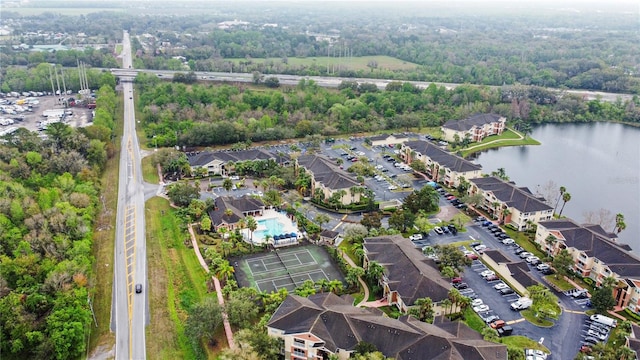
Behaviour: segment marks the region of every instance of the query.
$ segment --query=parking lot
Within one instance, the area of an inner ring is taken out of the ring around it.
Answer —
[[[48,95],[34,97],[7,97],[0,99],[0,117],[12,119],[14,123],[0,126],[0,131],[10,127],[25,128],[31,131],[38,132],[41,128],[41,122],[47,119],[42,115],[49,110],[61,109],[65,109],[60,100],[60,96]],[[66,113],[63,118],[63,122],[72,127],[80,127],[88,125],[92,119],[92,110],[82,107],[70,107],[66,109]],[[31,107],[26,101],[26,98],[32,99]],[[67,97],[77,96],[77,94],[71,94]]]

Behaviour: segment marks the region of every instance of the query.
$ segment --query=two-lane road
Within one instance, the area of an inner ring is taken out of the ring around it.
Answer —
[[[116,334],[116,359],[146,359],[145,326],[149,323],[148,310],[144,206],[144,191],[141,169],[140,149],[135,130],[135,114],[133,98],[133,78],[121,77],[124,100],[124,125],[119,168],[118,198],[115,246],[114,286],[112,300],[112,329]],[[128,32],[124,32],[122,62],[124,68],[131,68],[131,49]],[[135,290],[139,283],[141,293]]]

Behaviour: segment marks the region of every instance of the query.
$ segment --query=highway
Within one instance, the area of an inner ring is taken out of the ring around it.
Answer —
[[[281,85],[297,85],[301,79],[313,80],[318,86],[332,88],[336,88],[344,81],[355,81],[359,83],[372,83],[382,90],[386,88],[387,84],[398,81],[412,83],[417,87],[423,89],[429,86],[433,82],[410,81],[398,80],[363,78],[351,78],[316,76],[303,76],[279,74],[264,74],[265,77],[277,77]],[[594,100],[598,99],[602,101],[614,102],[620,99],[624,101],[633,99],[633,94],[624,94],[582,90],[571,90],[552,88],[548,89],[557,92],[580,95],[587,100]],[[195,72],[199,81],[226,82],[253,82],[253,75],[249,73],[204,72]],[[186,71],[173,71],[138,69],[127,69],[110,69],[113,74],[118,77],[127,76],[135,77],[138,72],[142,72],[154,74],[161,79],[172,80],[174,73],[186,73]],[[444,87],[449,90],[461,85],[468,85],[477,86],[470,84],[442,83],[434,82],[435,85]],[[490,88],[498,88],[501,86],[487,86]]]
[[[114,266],[114,275],[112,299],[111,329],[116,335],[115,359],[146,359],[145,327],[149,323],[147,273],[145,240],[144,195],[139,144],[135,129],[135,114],[133,96],[133,77],[121,76],[124,100],[124,125],[119,168],[119,174]],[[125,31],[123,39],[122,64],[128,70],[131,65],[131,48],[129,34]],[[143,287],[140,293],[136,293],[136,283]]]

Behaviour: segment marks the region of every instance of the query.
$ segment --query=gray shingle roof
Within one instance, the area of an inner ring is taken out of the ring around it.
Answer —
[[[532,194],[528,188],[524,187],[517,187],[514,183],[506,182],[496,177],[483,177],[469,180],[480,189],[486,192],[491,192],[499,200],[507,205],[525,213],[552,210],[553,208],[545,203],[539,198]]]
[[[479,334],[460,323],[427,324],[410,317],[395,319],[384,316],[380,311],[353,307],[348,299],[341,298],[332,293],[321,293],[313,295],[306,299],[296,295],[289,295],[276,311],[267,325],[269,327],[282,330],[287,334],[297,334],[309,332],[323,340],[327,349],[334,352],[338,349],[352,351],[358,342],[365,341],[375,345],[378,350],[388,357],[399,359],[486,360],[506,360],[506,346],[484,341]]]
[[[590,225],[582,226],[570,220],[551,220],[544,221],[539,224],[549,230],[555,230],[560,232],[566,245],[584,252],[587,256],[596,258],[601,261],[617,274],[621,276],[640,277],[640,259],[627,250],[628,246],[614,242],[610,239],[615,236],[607,232],[598,225]]]
[[[338,167],[334,162],[323,156],[317,155],[303,155],[298,158],[298,165],[302,167],[312,174],[316,182],[322,183],[326,187],[333,190],[346,189],[356,186],[360,186],[360,184],[354,180],[352,176]]]
[[[223,223],[234,224],[244,217],[244,212],[256,211],[264,208],[264,203],[260,200],[245,195],[239,198],[237,198],[230,196],[222,196],[215,199],[215,209],[208,211],[213,224],[217,226]],[[225,212],[227,209],[232,209],[232,215],[226,215]]]
[[[498,122],[502,116],[495,114],[475,114],[465,119],[459,120],[450,120],[443,124],[442,127],[450,129],[457,131],[468,131],[475,127],[481,127],[487,124]]]
[[[207,164],[216,159],[225,162],[240,162],[250,160],[265,160],[272,159],[279,162],[284,161],[288,161],[289,157],[285,154],[274,154],[264,149],[256,148],[257,149],[252,149],[236,151],[206,151],[198,153],[188,157],[188,160],[191,166],[202,166]]]
[[[426,258],[419,249],[415,248],[412,243],[399,235],[366,238],[363,246],[370,261],[374,261],[384,267],[390,289],[399,293],[404,303],[410,306],[419,298],[429,297],[435,302],[445,299],[451,286],[448,281],[443,278],[433,262]]]
[[[428,157],[433,161],[453,171],[460,172],[466,172],[480,170],[481,166],[473,163],[463,158],[448,152],[429,142],[419,140],[415,141],[410,141],[405,143],[404,145],[414,151]]]

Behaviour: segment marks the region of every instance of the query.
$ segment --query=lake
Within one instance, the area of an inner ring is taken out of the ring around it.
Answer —
[[[563,214],[579,223],[584,223],[588,212],[599,212],[603,209],[608,209],[612,214],[623,213],[627,228],[619,234],[619,242],[630,244],[635,254],[640,255],[640,154],[640,128],[614,123],[601,122],[585,124],[545,124],[534,128],[531,137],[541,142],[540,146],[505,147],[476,154],[475,162],[482,165],[484,173],[489,173],[503,167],[510,179],[520,186],[526,186],[534,193],[545,195],[549,193],[547,184],[552,180],[557,187],[564,186],[571,195],[571,199],[565,206]],[[610,232],[614,226],[614,219],[604,228]],[[563,204],[561,199],[556,213]]]

